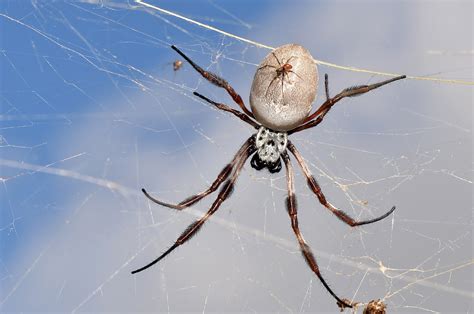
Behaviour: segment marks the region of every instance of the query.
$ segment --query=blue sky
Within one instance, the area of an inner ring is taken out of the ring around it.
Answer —
[[[194,90],[234,106],[227,95],[200,78],[187,64],[174,73],[171,63],[179,58],[168,46],[177,45],[203,67],[226,77],[246,102],[256,65],[270,51],[151,10],[139,9],[132,1],[3,1],[0,7],[1,51],[0,174],[2,181],[0,204],[1,281],[0,310],[13,312],[130,311],[189,311],[294,312],[335,311],[334,301],[311,273],[298,252],[283,202],[286,193],[284,172],[272,176],[245,166],[234,195],[197,236],[156,267],[136,277],[129,272],[151,260],[170,245],[186,226],[212,202],[212,196],[186,212],[176,212],[148,203],[139,190],[144,187],[165,200],[177,201],[206,188],[252,131],[233,117],[210,108],[191,95]],[[298,170],[296,186],[304,235],[314,249],[325,277],[339,295],[362,302],[384,297],[393,311],[449,311],[472,312],[472,124],[472,87],[407,79],[367,95],[348,100],[332,110],[321,126],[293,138],[331,202],[356,217],[375,217],[397,204],[394,218],[353,231],[328,214],[309,192]],[[472,80],[472,3],[460,1],[375,2],[205,1],[149,1],[155,5],[225,31],[273,47],[294,41],[307,47],[316,59],[338,64],[410,75]],[[332,95],[345,87],[379,81],[385,77],[319,66],[320,75],[328,72]],[[379,263],[390,269],[382,274]]]

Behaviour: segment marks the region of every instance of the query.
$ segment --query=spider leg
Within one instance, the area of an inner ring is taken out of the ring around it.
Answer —
[[[331,289],[321,274],[320,270],[316,260],[309,246],[305,241],[301,233],[298,225],[297,208],[296,199],[294,191],[294,174],[293,169],[288,155],[285,151],[282,155],[287,171],[287,184],[288,196],[286,200],[287,210],[291,220],[291,225],[294,232],[299,243],[301,251],[308,265],[311,269],[316,275],[327,290],[338,302],[339,305],[343,308],[352,308],[353,306],[345,301],[339,298]]]
[[[328,75],[326,72],[325,77],[325,91],[326,99],[325,103],[323,103],[317,111],[310,116],[317,116],[317,118],[307,123],[305,122],[309,120],[309,116],[303,123],[303,124],[296,128],[292,130],[288,131],[288,135],[297,132],[310,128],[314,127],[321,123],[324,118],[324,117],[330,109],[331,107],[327,108],[323,111],[320,110],[323,106],[326,103],[330,102],[329,87],[328,79]]]
[[[265,65],[261,67],[258,68],[257,71],[264,69],[269,67],[274,69],[278,69],[279,68],[272,65],[267,65],[269,64]]]
[[[282,65],[278,58],[275,54],[276,53],[272,52],[273,57],[275,58],[280,68]]]
[[[268,95],[269,90],[273,83],[279,78],[280,74],[277,74],[272,80],[268,86],[265,94],[265,97],[269,96]]]
[[[325,88],[326,100],[327,102],[330,98],[329,93],[328,79],[328,75],[326,72],[325,77]]]
[[[286,72],[282,72],[281,77],[281,97],[283,102],[285,101],[284,94],[284,84],[285,76],[289,76],[288,75]],[[289,78],[288,79],[289,81]]]
[[[345,89],[338,94],[332,98],[328,98],[314,113],[309,116],[304,120],[303,124],[288,132],[290,134],[314,127],[319,124],[327,113],[332,107],[335,104],[342,99],[346,97],[352,97],[361,95],[375,89],[392,82],[406,78],[407,76],[404,75],[396,77],[381,82],[369,85],[363,85],[350,87]],[[329,97],[327,78],[325,81],[326,91],[327,89],[326,96]]]
[[[283,102],[284,100],[284,83],[285,77],[289,82],[290,80],[289,73],[291,73],[295,74],[298,78],[302,80],[302,79],[297,73],[292,70],[288,71],[284,71],[281,75],[281,92]]]
[[[283,63],[286,64],[288,64],[290,60],[293,60],[291,59],[295,58],[295,56],[292,56],[286,60],[287,61]]]
[[[233,190],[235,182],[245,162],[251,154],[252,154],[256,151],[255,145],[248,145],[247,148],[237,161],[234,171],[230,178],[223,186],[214,202],[209,209],[201,218],[190,224],[178,238],[172,246],[157,258],[148,264],[131,272],[134,274],[140,272],[152,266],[161,260],[179,246],[183,244],[196,234],[211,215],[215,213],[223,202],[230,196]]]
[[[257,129],[261,126],[243,113],[224,104],[215,102],[204,96],[196,92],[193,92],[194,95],[202,99],[218,108],[218,109],[229,112],[233,114],[245,122],[251,125],[256,129]]]
[[[299,152],[293,144],[288,140],[287,147],[292,153],[295,157],[303,172],[307,180],[308,185],[313,192],[318,198],[319,202],[329,210],[335,215],[342,221],[348,225],[352,227],[369,224],[379,221],[389,216],[394,211],[396,207],[394,206],[387,212],[381,216],[373,219],[360,221],[355,220],[343,211],[337,208],[327,201],[319,185],[314,177],[311,173],[307,165]]]
[[[241,147],[235,155],[230,163],[223,168],[209,188],[202,192],[195,195],[189,197],[177,204],[173,204],[164,202],[152,197],[143,187],[142,191],[148,199],[155,203],[166,207],[175,209],[182,210],[193,205],[211,193],[217,190],[222,183],[228,178],[235,166],[242,158],[246,153],[247,150],[253,145],[254,139],[253,137],[250,137]]]
[[[291,71],[288,71],[288,73],[292,73],[296,75],[299,79],[303,80],[300,75],[299,75],[295,72],[293,70],[289,70]]]
[[[232,98],[246,114],[250,117],[254,118],[252,112],[247,109],[240,95],[232,88],[228,82],[217,75],[211,72],[205,70],[195,63],[175,46],[173,45],[170,47],[184,58],[184,59],[190,63],[190,65],[206,79],[213,84],[217,86],[225,89]]]

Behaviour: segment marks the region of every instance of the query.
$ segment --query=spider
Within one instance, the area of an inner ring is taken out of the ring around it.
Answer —
[[[274,69],[276,73],[274,77],[268,86],[266,93],[265,94],[267,98],[268,96],[268,92],[273,83],[279,78],[280,78],[281,84],[281,97],[283,98],[284,97],[283,93],[285,78],[289,81],[289,73],[292,73],[301,79],[301,78],[297,73],[292,70],[292,65],[288,62],[294,58],[294,56],[289,57],[286,62],[281,62],[275,54],[273,51],[271,54],[275,59],[278,65],[279,66],[277,66],[270,64],[266,64],[258,68],[257,71],[263,70],[268,68],[273,69]]]
[[[288,194],[286,204],[292,227],[304,258],[309,267],[319,279],[328,292],[334,297],[341,308],[353,308],[353,303],[338,297],[329,286],[321,273],[315,257],[300,231],[298,224],[297,206],[294,185],[294,172],[288,151],[293,155],[307,180],[307,184],[322,205],[343,222],[352,227],[374,223],[388,217],[395,209],[395,205],[386,213],[374,219],[358,221],[333,205],[327,200],[315,178],[311,173],[302,156],[293,143],[288,139],[289,135],[314,127],[320,124],[333,105],[344,98],[357,96],[395,81],[403,79],[407,76],[398,76],[375,84],[354,86],[345,89],[332,98],[329,94],[328,75],[325,75],[325,88],[326,100],[314,113],[310,114],[313,102],[316,96],[318,79],[317,68],[309,52],[301,46],[294,44],[278,47],[264,59],[255,74],[250,93],[250,101],[251,111],[246,107],[241,97],[228,82],[217,75],[203,69],[173,45],[170,47],[179,54],[203,77],[211,83],[226,90],[242,111],[234,109],[225,104],[216,102],[196,92],[196,96],[219,109],[231,113],[258,131],[247,139],[231,160],[221,171],[213,183],[205,190],[188,198],[177,204],[166,203],[153,197],[144,189],[141,190],[147,198],[157,204],[178,210],[182,210],[193,205],[222,186],[214,202],[206,213],[186,228],[171,247],[150,263],[131,272],[134,274],[145,270],[158,262],[197,233],[212,214],[216,212],[224,201],[231,195],[238,177],[247,159],[252,156],[250,164],[256,170],[267,169],[271,174],[281,171],[281,159],[285,165]],[[288,97],[283,98],[276,85],[271,86],[276,77],[294,72],[300,79],[291,85],[282,79],[282,85]],[[283,65],[279,60],[287,60]]]

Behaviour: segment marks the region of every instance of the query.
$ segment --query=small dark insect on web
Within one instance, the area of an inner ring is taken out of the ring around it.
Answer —
[[[176,71],[180,70],[183,65],[183,62],[180,60],[175,60],[173,63],[173,70]]]

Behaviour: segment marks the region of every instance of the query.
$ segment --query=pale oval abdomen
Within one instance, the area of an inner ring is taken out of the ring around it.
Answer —
[[[318,74],[317,67],[311,55],[308,50],[301,46],[296,44],[289,44],[280,47],[268,54],[259,66],[254,77],[250,93],[250,105],[253,113],[258,122],[271,129],[277,131],[288,131],[300,125],[309,114],[317,94],[318,80]]]

